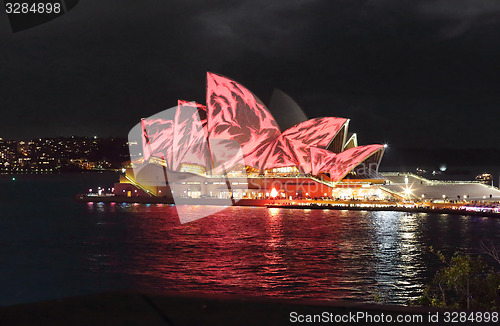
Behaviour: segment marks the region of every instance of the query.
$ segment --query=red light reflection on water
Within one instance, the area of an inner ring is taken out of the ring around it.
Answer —
[[[110,252],[103,267],[119,273],[124,273],[134,287],[141,290],[188,291],[214,293],[229,293],[254,296],[321,298],[325,299],[350,297],[349,291],[338,286],[341,282],[343,267],[342,261],[335,261],[331,255],[341,240],[334,236],[328,235],[320,228],[314,227],[315,222],[312,218],[302,223],[287,218],[288,210],[247,207],[230,207],[209,217],[188,224],[180,225],[173,206],[161,205],[116,205],[116,211],[121,207],[124,212],[131,213],[126,240],[126,260],[121,252]],[[200,214],[199,210],[206,210],[206,206],[191,206],[193,213]],[[322,213],[318,211],[313,213],[323,220]],[[336,222],[330,221],[329,228],[334,229]]]

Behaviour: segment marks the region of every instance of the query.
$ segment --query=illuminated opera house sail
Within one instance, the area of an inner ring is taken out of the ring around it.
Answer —
[[[207,76],[206,105],[180,100],[177,107],[141,120],[129,136],[129,143],[138,144],[137,149],[130,149],[132,154],[135,150],[133,181],[142,184],[148,193],[159,196],[175,180],[189,180],[181,183],[185,188],[179,188],[177,195],[221,197],[231,176],[231,196],[249,197],[264,196],[273,188],[284,196],[331,196],[334,185],[349,180],[382,180],[377,170],[384,152],[384,145],[358,146],[357,136],[348,130],[349,120],[345,118],[327,117],[308,119],[298,104],[282,91],[274,90],[269,109],[250,91],[240,84],[226,77],[208,72]],[[151,170],[151,164],[159,170],[148,177],[149,183],[140,179],[141,171]],[[168,180],[162,183],[152,182],[160,177]]]

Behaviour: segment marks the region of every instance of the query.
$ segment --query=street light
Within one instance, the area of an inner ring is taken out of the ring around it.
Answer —
[[[410,197],[411,199],[412,191],[413,191],[410,187],[406,187],[404,191],[405,196],[409,199]]]

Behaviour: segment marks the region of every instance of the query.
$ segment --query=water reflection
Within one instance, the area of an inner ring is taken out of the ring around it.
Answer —
[[[374,251],[375,261],[376,280],[378,291],[378,295],[383,299],[390,301],[390,298],[397,297],[410,299],[418,296],[421,286],[422,278],[419,272],[424,268],[421,255],[422,249],[419,243],[418,237],[419,233],[417,219],[417,215],[412,213],[390,212],[373,212],[372,217],[374,232],[374,240],[376,247]]]
[[[97,222],[106,222],[89,233],[88,268],[92,273],[109,275],[122,280],[126,286],[144,290],[189,291],[292,298],[338,299],[371,302],[377,296],[389,303],[407,303],[409,299],[416,297],[429,275],[430,257],[427,249],[431,244],[439,249],[470,245],[477,233],[493,226],[497,233],[490,232],[491,238],[499,240],[500,223],[489,220],[399,212],[355,212],[351,211],[270,209],[254,207],[230,207],[209,217],[181,226],[176,216],[176,207],[168,205],[88,205],[89,216]],[[193,214],[198,214],[205,206],[192,206]]]

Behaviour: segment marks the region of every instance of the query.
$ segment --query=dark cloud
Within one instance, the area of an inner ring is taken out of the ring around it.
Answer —
[[[393,1],[384,0],[368,1],[353,0],[337,1],[296,0],[268,1],[116,1],[83,1],[68,14],[47,24],[16,34],[10,33],[5,16],[0,17],[2,53],[0,102],[3,118],[0,122],[0,137],[26,137],[50,135],[125,135],[139,119],[175,105],[177,98],[204,101],[204,80],[207,69],[239,80],[267,103],[273,87],[279,87],[296,99],[310,116],[335,115],[351,118],[351,127],[359,132],[361,143],[388,141],[396,145],[431,147],[499,147],[495,129],[500,101],[500,79],[497,69],[500,65],[500,4],[496,1],[483,0]]]

